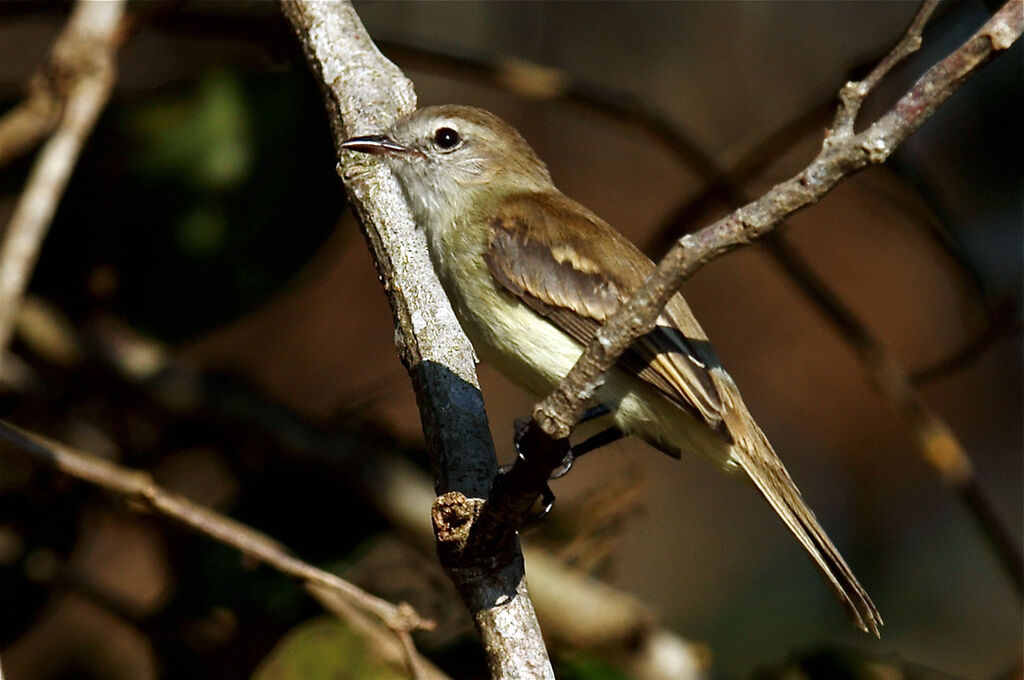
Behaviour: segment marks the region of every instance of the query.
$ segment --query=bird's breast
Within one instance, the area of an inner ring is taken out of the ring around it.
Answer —
[[[431,256],[437,274],[464,331],[470,340],[479,358],[494,367],[514,382],[536,395],[546,394],[573,365],[583,351],[581,346],[494,281],[484,259],[488,230],[484,224],[473,226],[433,231],[429,240]]]

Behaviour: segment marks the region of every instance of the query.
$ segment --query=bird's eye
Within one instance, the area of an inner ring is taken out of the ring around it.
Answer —
[[[457,131],[448,127],[443,127],[436,130],[433,140],[435,145],[442,150],[451,150],[460,143],[461,139]]]

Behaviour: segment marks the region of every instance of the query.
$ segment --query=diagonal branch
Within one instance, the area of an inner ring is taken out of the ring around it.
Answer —
[[[411,668],[431,668],[431,678],[443,678],[410,647],[409,634],[412,630],[433,630],[434,623],[419,616],[411,606],[404,603],[394,605],[365,591],[333,574],[320,569],[291,555],[282,545],[261,532],[158,486],[148,473],[125,467],[47,439],[0,419],[0,437],[32,457],[76,479],[94,485],[236,549],[243,554],[301,581],[314,596],[334,612],[364,612],[378,619],[399,638],[398,648]],[[348,617],[364,629],[366,624],[358,617]]]
[[[854,125],[862,103],[882,79],[897,65],[909,56],[920,49],[922,42],[922,32],[925,25],[938,5],[938,0],[925,0],[916,14],[904,35],[894,48],[880,61],[864,79],[847,83],[839,93],[840,103],[833,122],[832,133],[847,136],[853,134]]]
[[[319,587],[338,594],[354,605],[378,618],[394,631],[429,630],[434,624],[420,617],[407,605],[395,605],[374,596],[336,576],[289,555],[283,547],[265,534],[158,486],[147,472],[127,468],[32,433],[0,419],[0,437],[34,459],[45,463],[65,474],[113,493],[208,536],[309,585]]]
[[[689,276],[708,261],[766,235],[790,215],[818,201],[841,180],[870,165],[881,163],[970,77],[1018,38],[1024,26],[1019,2],[1010,0],[965,43],[930,69],[885,114],[861,133],[853,134],[852,122],[827,133],[821,152],[801,173],[778,185],[759,198],[699,232],[683,236],[658,265],[645,284],[600,330],[572,370],[548,397],[535,406],[533,420],[522,438],[529,445],[527,458],[518,460],[480,519],[477,527],[484,543],[506,532],[510,522],[517,526],[523,519],[524,499],[539,496],[546,474],[560,463],[564,445],[584,407],[600,386],[603,377],[634,339],[651,330],[661,309]],[[848,86],[844,107],[856,111],[868,89]],[[903,39],[893,52],[906,53]]]
[[[26,98],[0,116],[0,167],[31,150],[45,138],[56,126],[60,120],[61,101],[53,86],[55,82],[42,73],[37,73],[30,78]]]
[[[942,357],[924,366],[915,369],[911,375],[911,380],[915,386],[922,387],[962,369],[982,355],[992,345],[1003,338],[1024,334],[1024,328],[1018,311],[1011,296],[1007,295],[992,304],[987,325],[961,344]]]

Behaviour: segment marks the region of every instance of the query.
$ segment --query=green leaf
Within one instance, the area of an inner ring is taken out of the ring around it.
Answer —
[[[409,674],[401,669],[397,669],[378,658],[363,636],[333,617],[322,617],[308,621],[295,628],[281,640],[250,677],[255,680],[407,680]]]

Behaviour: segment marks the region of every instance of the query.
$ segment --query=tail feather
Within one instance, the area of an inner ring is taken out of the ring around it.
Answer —
[[[728,376],[713,370],[723,401],[726,423],[735,440],[731,457],[743,470],[805,549],[836,598],[845,608],[854,624],[864,631],[880,637],[881,616],[868,595],[802,498],[798,489],[763,433],[746,410],[734,384]]]

